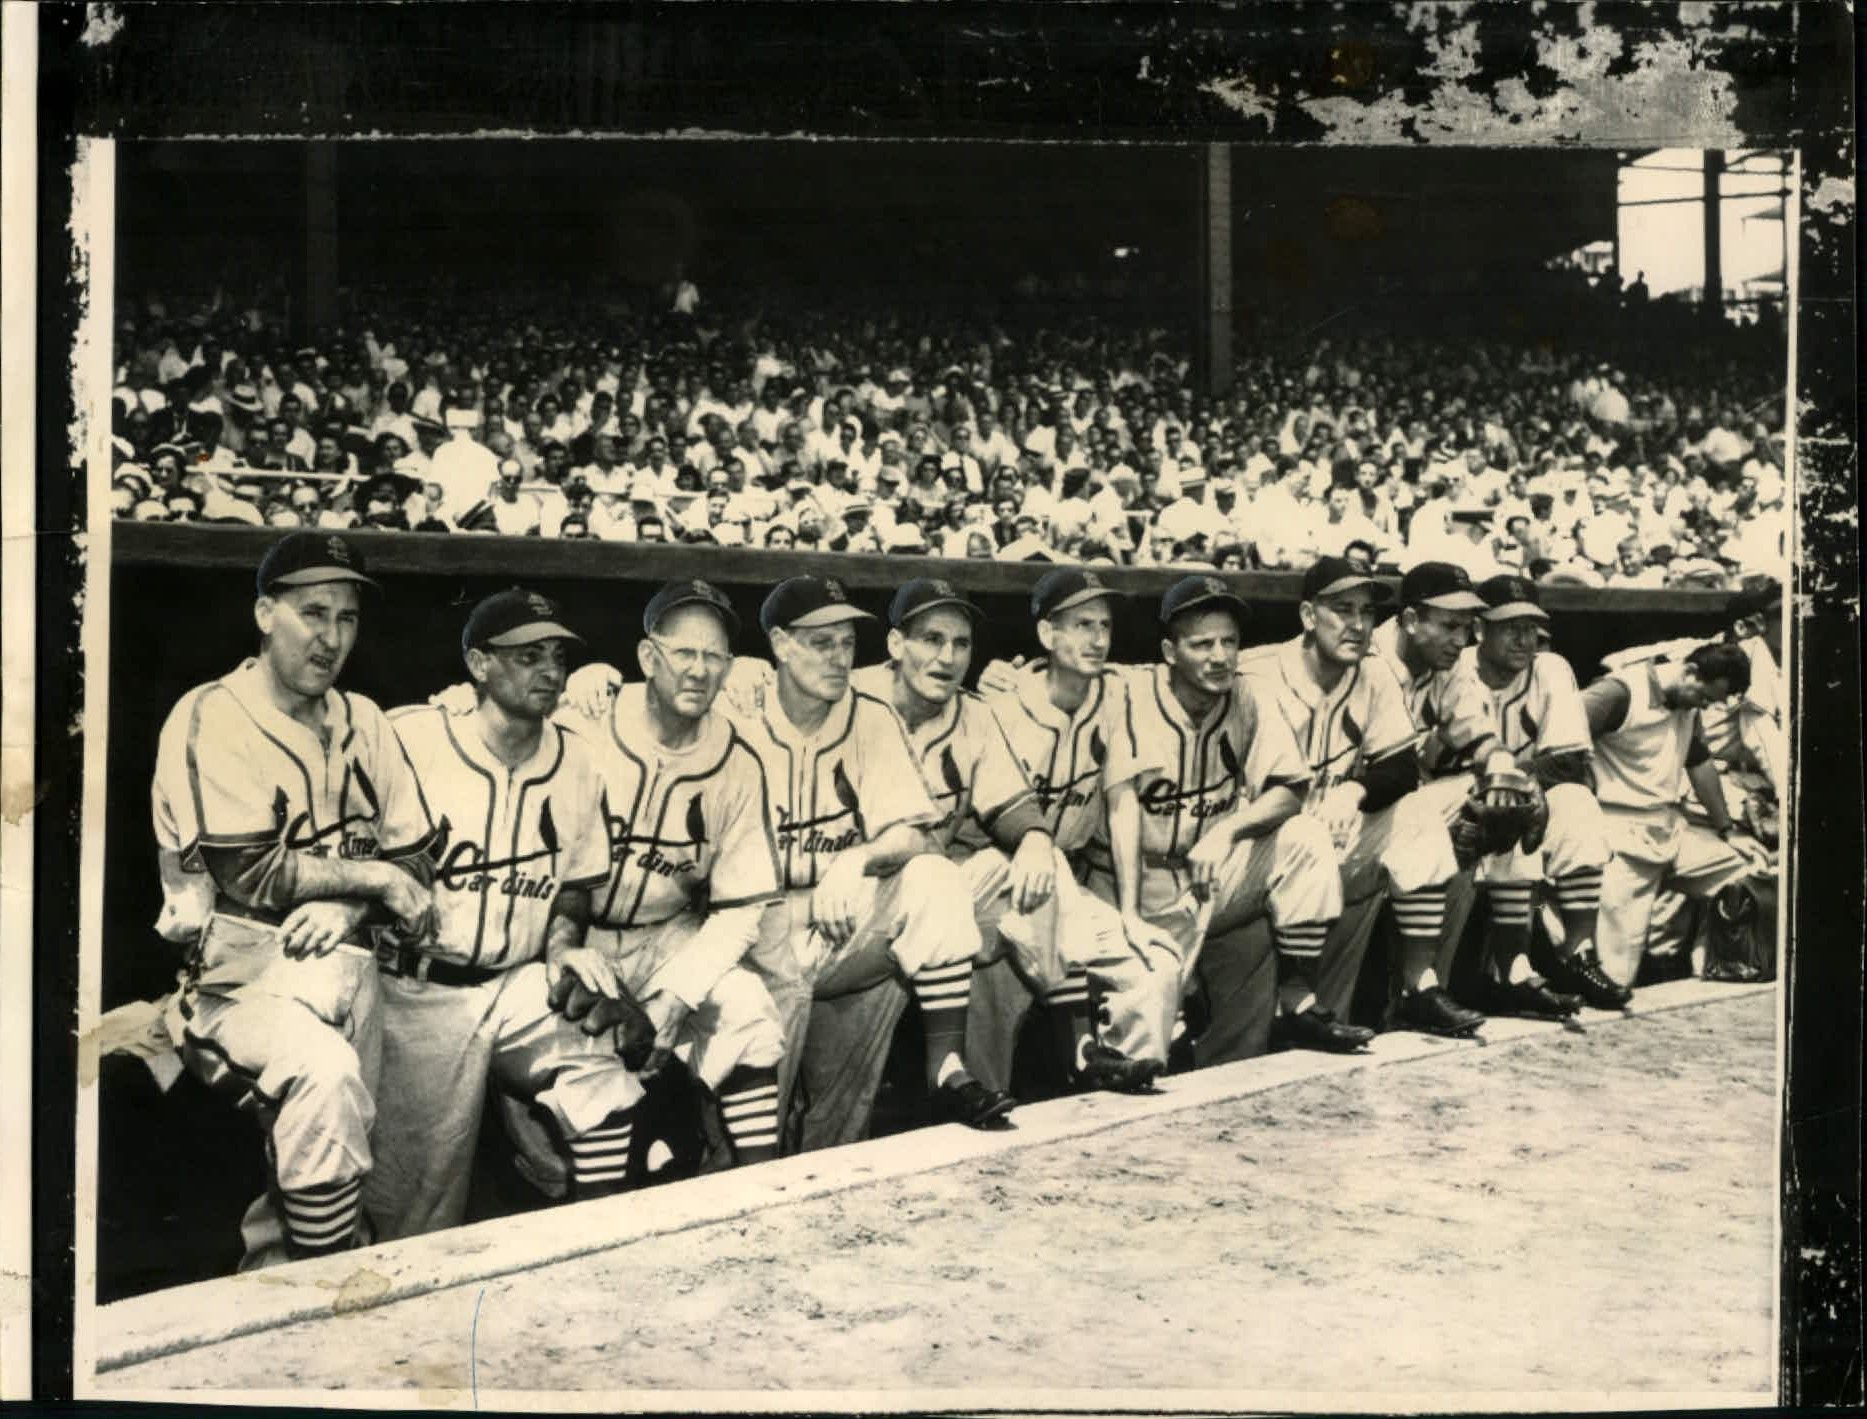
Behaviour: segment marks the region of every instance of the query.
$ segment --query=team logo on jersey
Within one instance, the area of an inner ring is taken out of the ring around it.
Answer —
[[[867,834],[856,792],[846,773],[843,762],[839,759],[832,768],[831,787],[840,807],[837,811],[808,818],[795,818],[787,806],[779,805],[776,810],[776,835],[781,846],[788,850],[792,848],[810,854],[839,852],[866,840]],[[825,831],[828,826],[849,820],[852,825],[838,833]]]
[[[624,868],[632,859],[642,871],[670,878],[698,872],[698,856],[707,844],[708,836],[701,800],[697,794],[689,800],[684,819],[686,839],[634,833],[631,820],[611,813],[606,791],[602,800],[602,811],[608,835],[612,869]]]
[[[1158,817],[1181,813],[1198,820],[1218,815],[1231,810],[1237,803],[1243,780],[1242,762],[1227,733],[1221,730],[1216,746],[1222,772],[1217,778],[1193,787],[1181,788],[1168,778],[1156,776],[1137,795],[1144,812]]]
[[[435,851],[441,861],[434,880],[437,887],[473,893],[497,893],[504,896],[544,900],[555,896],[557,885],[555,872],[560,843],[548,796],[541,804],[537,826],[538,849],[500,859],[488,858],[482,845],[465,838],[450,844],[451,824],[445,817],[437,831]],[[529,864],[548,860],[550,868],[543,872],[518,870]]]
[[[339,859],[359,860],[377,857],[381,843],[373,830],[381,814],[379,795],[362,765],[353,761],[346,764],[345,779],[338,798],[338,820],[322,828],[314,828],[309,810],[292,815],[288,796],[282,786],[276,788],[272,807],[275,829],[287,849],[321,857],[330,856],[334,847]]]

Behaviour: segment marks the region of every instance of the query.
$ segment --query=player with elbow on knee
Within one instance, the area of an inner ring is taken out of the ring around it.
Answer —
[[[1393,1019],[1399,1026],[1455,1035],[1477,1028],[1483,1018],[1449,999],[1430,969],[1443,933],[1447,888],[1458,868],[1444,820],[1420,791],[1418,737],[1402,688],[1383,657],[1369,655],[1377,607],[1388,595],[1386,586],[1341,558],[1324,557],[1306,571],[1301,588],[1300,636],[1280,644],[1256,648],[1241,660],[1240,674],[1303,749],[1309,780],[1303,812],[1325,829],[1340,857],[1344,913],[1320,948],[1316,991],[1331,1017],[1347,1014],[1371,933],[1384,903],[1390,908],[1403,987]]]
[[[375,588],[353,546],[335,534],[300,532],[276,542],[259,565],[254,616],[260,635],[259,655],[182,697],[161,729],[151,796],[165,903],[156,930],[189,950],[186,983],[177,1000],[183,1060],[210,1087],[253,1111],[265,1131],[270,1187],[244,1219],[245,1267],[345,1250],[359,1240],[362,1190],[378,1159],[370,1141],[380,1095],[381,1026],[377,967],[368,934],[373,924],[419,935],[431,917],[432,824],[397,735],[368,698],[334,688],[359,637],[363,588]]]
[[[1175,983],[1166,1008],[1143,980],[1138,991],[1115,990],[1108,999],[1110,1042],[1131,1058],[1164,1061],[1175,1031],[1175,1017],[1209,941],[1241,937],[1253,923],[1268,922],[1275,961],[1250,962],[1240,974],[1252,980],[1269,973],[1291,1043],[1334,1050],[1359,1048],[1372,1034],[1339,1021],[1318,1002],[1316,970],[1325,936],[1343,904],[1336,855],[1323,824],[1300,811],[1309,769],[1280,714],[1264,705],[1237,673],[1246,605],[1215,576],[1186,577],[1169,588],[1160,605],[1160,663],[1128,674],[1124,732],[1109,746],[1106,828],[1089,850],[1091,891],[1116,908],[1130,949]]]
[[[1006,959],[1027,988],[1003,987],[1011,999],[1003,1009],[983,1000],[1003,974],[974,978],[965,1052],[969,1069],[994,1089],[1008,1087],[1017,1035],[1032,995],[1041,996],[1051,1009],[1058,1063],[1067,1079],[1081,1088],[1145,1089],[1153,1073],[1096,1042],[1090,1019],[1088,969],[1105,908],[1081,889],[1054,839],[1046,814],[994,713],[983,698],[963,688],[981,612],[945,581],[922,579],[905,584],[890,603],[889,663],[856,671],[853,684],[888,701],[900,715],[942,819],[930,832],[937,846],[960,870],[971,888],[974,917],[981,933],[980,967]]]
[[[1593,745],[1597,793],[1612,853],[1603,876],[1597,940],[1603,971],[1623,988],[1636,980],[1657,899],[1662,890],[1674,890],[1696,900],[1711,900],[1728,891],[1745,893],[1750,879],[1771,874],[1772,868],[1745,848],[1728,811],[1718,767],[1705,744],[1699,723],[1701,709],[1747,693],[1752,665],[1745,648],[1727,642],[1698,646],[1681,661],[1657,660],[1632,665],[1596,680],[1581,694]],[[1683,805],[1688,785],[1705,809],[1707,825],[1690,822]]]

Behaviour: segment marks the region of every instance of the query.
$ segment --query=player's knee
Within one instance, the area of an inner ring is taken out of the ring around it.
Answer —
[[[743,967],[737,967],[723,974],[709,993],[706,1001],[717,1017],[716,1034],[740,1041],[742,1047],[738,1052],[741,1062],[762,1065],[775,1064],[783,1051],[783,1032],[780,1016],[770,993],[755,973]]]
[[[1338,869],[1338,856],[1331,836],[1320,820],[1307,814],[1297,814],[1284,822],[1276,831],[1274,842],[1279,865],[1286,870],[1327,867],[1331,872]]]
[[[1550,819],[1541,846],[1545,875],[1552,878],[1603,866],[1612,854],[1609,845],[1606,821],[1595,795],[1581,784],[1562,784],[1545,791]]]

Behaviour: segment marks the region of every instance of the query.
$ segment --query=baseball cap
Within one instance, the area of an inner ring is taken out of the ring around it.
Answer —
[[[1428,561],[1419,564],[1406,573],[1401,582],[1400,599],[1403,605],[1413,607],[1424,606],[1447,610],[1483,610],[1487,604],[1473,589],[1469,575],[1464,568],[1448,562]]]
[[[643,613],[643,628],[652,635],[656,627],[665,616],[679,606],[693,604],[704,605],[713,609],[724,621],[730,635],[737,635],[740,629],[740,618],[725,594],[707,581],[695,579],[668,582],[652,596]]]
[[[1210,575],[1193,575],[1178,581],[1166,592],[1161,601],[1159,617],[1162,624],[1169,624],[1182,613],[1209,606],[1224,606],[1241,617],[1249,613],[1249,606],[1217,577]]]
[[[909,620],[922,612],[942,606],[952,606],[962,610],[976,621],[984,615],[982,609],[968,600],[947,580],[936,578],[917,578],[902,585],[891,600],[888,615],[891,626],[903,628]]]
[[[1535,584],[1523,577],[1508,574],[1490,578],[1478,584],[1476,591],[1489,608],[1481,613],[1481,619],[1491,622],[1530,618],[1546,621],[1550,619],[1540,605],[1540,598]]]
[[[489,647],[507,648],[550,639],[567,639],[581,642],[583,638],[563,625],[556,603],[536,592],[515,587],[484,599],[472,609],[462,635],[462,650]]]
[[[1360,571],[1344,557],[1326,556],[1321,558],[1306,571],[1301,585],[1301,601],[1308,602],[1364,586],[1373,592],[1377,601],[1389,599],[1391,593],[1385,584],[1370,574]]]
[[[259,566],[256,581],[259,594],[267,595],[279,587],[296,587],[336,581],[353,581],[380,590],[380,585],[366,574],[362,557],[345,539],[332,533],[319,531],[299,531],[282,538],[267,551]]]
[[[819,627],[847,621],[874,619],[870,614],[851,604],[841,583],[836,580],[805,575],[788,579],[776,586],[761,605],[759,616],[761,626],[767,633],[779,628],[788,630]]]
[[[1035,585],[1032,592],[1031,607],[1034,620],[1045,620],[1068,608],[1096,599],[1112,599],[1120,593],[1106,585],[1097,573],[1080,567],[1070,566],[1047,572]]]

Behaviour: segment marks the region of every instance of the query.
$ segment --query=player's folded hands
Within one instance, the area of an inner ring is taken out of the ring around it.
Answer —
[[[1186,861],[1192,889],[1196,899],[1202,902],[1210,899],[1216,887],[1219,873],[1235,845],[1221,833],[1208,833],[1200,839],[1188,853]]]
[[[399,929],[408,939],[419,940],[431,935],[434,903],[431,891],[405,872],[393,866],[386,865],[381,903],[396,917]]]
[[[285,919],[279,928],[283,954],[292,959],[325,956],[350,939],[368,911],[368,902],[349,900],[322,900],[299,904]]]

